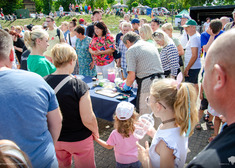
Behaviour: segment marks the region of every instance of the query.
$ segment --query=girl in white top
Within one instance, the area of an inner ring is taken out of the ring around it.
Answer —
[[[188,136],[192,136],[194,128],[198,120],[196,105],[196,93],[195,89],[193,85],[188,83],[181,83],[182,79],[182,73],[180,73],[176,80],[168,78],[160,80],[154,81],[151,87],[150,92],[150,96],[146,100],[148,104],[151,108],[153,112],[156,117],[160,117],[163,122],[159,127],[157,131],[153,128],[152,128],[146,133],[153,138],[150,149],[147,142],[145,143],[146,149],[137,143],[139,156],[138,156],[144,168],[152,167],[155,168],[161,167],[171,168],[176,167],[183,168],[186,160],[188,144]]]
[[[67,34],[66,42],[70,45],[75,49],[75,45],[76,43],[77,37],[74,30],[76,28],[77,24],[77,18],[73,18],[71,22],[69,22],[69,29],[70,33]]]

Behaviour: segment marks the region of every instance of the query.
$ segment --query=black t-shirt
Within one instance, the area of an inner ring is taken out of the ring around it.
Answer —
[[[188,164],[187,168],[230,168],[235,167],[235,123],[234,123],[229,126],[225,128],[224,129],[206,148],[202,151]]]
[[[25,45],[22,39],[21,38],[17,38],[17,39],[16,43],[14,40],[14,46],[18,47],[23,49],[24,45]],[[20,62],[21,62],[21,58],[22,52],[20,52],[16,50],[15,51],[16,55],[19,61]]]
[[[93,38],[94,34],[94,26],[95,25],[92,24],[88,25],[88,26],[86,30],[86,35],[92,38]]]
[[[92,133],[89,129],[84,126],[81,119],[79,108],[79,102],[81,97],[87,92],[89,88],[86,83],[79,79],[75,78],[70,80],[58,91],[56,95],[58,100],[61,112],[63,117],[62,126],[61,132],[58,141],[73,142],[80,141],[85,139],[89,137]],[[68,76],[69,75],[49,75],[45,77],[45,79],[50,86],[54,89],[64,78]]]
[[[30,50],[25,50],[21,56],[21,59],[20,66],[21,64],[20,69],[27,70],[28,70],[27,67],[27,59],[30,53]]]

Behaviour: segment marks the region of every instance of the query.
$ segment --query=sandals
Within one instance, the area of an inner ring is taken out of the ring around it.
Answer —
[[[210,138],[208,140],[209,143],[214,140],[214,138],[218,135],[212,134]]]
[[[199,123],[195,126],[196,130],[201,130],[202,128],[200,123]]]
[[[212,122],[212,121],[208,122],[207,121],[207,126],[209,130],[214,130],[214,126]]]

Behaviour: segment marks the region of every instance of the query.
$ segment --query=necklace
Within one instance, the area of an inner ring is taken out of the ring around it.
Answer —
[[[173,118],[168,120],[162,121],[162,124],[164,124],[175,121],[175,118]]]

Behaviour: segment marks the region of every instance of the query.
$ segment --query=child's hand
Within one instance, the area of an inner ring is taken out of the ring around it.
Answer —
[[[138,150],[138,158],[142,164],[143,167],[146,168],[150,167],[150,163],[149,152],[149,145],[147,140],[145,143],[145,148],[138,143],[138,140],[136,143]]]
[[[93,140],[97,141],[99,137],[98,137],[93,133],[92,132]]]
[[[156,131],[154,127],[150,127],[147,131],[147,135],[148,135],[153,138],[154,134],[155,136]]]

